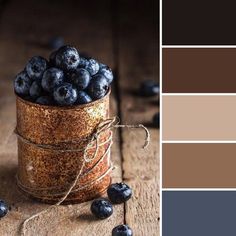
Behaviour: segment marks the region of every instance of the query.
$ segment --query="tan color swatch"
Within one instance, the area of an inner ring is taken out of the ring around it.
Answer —
[[[236,188],[236,144],[220,143],[222,144],[197,143],[199,144],[163,144],[163,187],[166,188]]]
[[[163,110],[162,118],[163,136],[163,140],[232,140],[236,140],[236,96],[202,96],[169,96],[165,95],[162,102]]]

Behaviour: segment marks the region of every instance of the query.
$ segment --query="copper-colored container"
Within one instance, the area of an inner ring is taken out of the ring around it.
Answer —
[[[18,172],[17,176],[19,188],[27,195],[34,198],[45,202],[54,203],[61,199],[68,190],[82,166],[84,159],[84,142],[95,132],[96,128],[101,121],[109,118],[109,93],[101,99],[88,104],[68,107],[46,106],[33,103],[24,100],[17,96],[16,98],[17,118],[17,126],[16,131],[18,134]],[[109,169],[110,169],[110,148],[112,132],[108,130],[100,134],[98,151],[95,159],[86,163],[78,182],[71,193],[69,194],[64,203],[75,203],[87,201],[101,195],[107,188],[111,180]],[[88,150],[88,155],[92,155],[95,150],[95,145]]]

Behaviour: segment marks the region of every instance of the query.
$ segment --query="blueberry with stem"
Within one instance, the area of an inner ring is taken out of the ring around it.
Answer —
[[[70,78],[70,82],[75,85],[78,90],[83,90],[87,88],[91,79],[90,73],[85,69],[83,68],[77,68],[76,70],[71,73]]]
[[[108,197],[112,203],[117,204],[123,203],[127,201],[131,198],[132,194],[132,190],[127,184],[123,183],[114,183],[109,186],[107,190]]]
[[[98,73],[99,69],[99,65],[97,61],[95,59],[91,58],[86,61],[88,61],[84,67],[91,75],[92,76]]]
[[[79,64],[80,60],[79,54],[76,48],[72,47],[67,45],[68,46],[64,46],[60,48],[59,48],[56,54],[55,59],[57,67],[61,68],[63,70],[67,71],[76,69]]]
[[[43,89],[48,92],[52,92],[54,89],[56,87],[64,82],[64,75],[63,71],[57,68],[55,68],[53,67],[48,69],[44,72],[41,83]]]
[[[26,66],[26,70],[28,75],[31,79],[38,80],[40,80],[44,72],[47,68],[48,63],[47,60],[40,56],[33,56],[28,62]]]
[[[99,199],[94,200],[91,205],[91,211],[96,217],[100,219],[104,219],[109,217],[111,216],[113,212],[113,208],[112,205],[107,199],[103,198],[99,198]]]
[[[105,96],[108,91],[109,87],[109,85],[106,78],[103,76],[99,74],[96,74],[92,79],[88,87],[88,93],[94,100],[99,99]]]
[[[14,89],[17,94],[21,96],[25,96],[29,94],[30,86],[31,88],[32,81],[29,77],[27,73],[24,71],[20,72],[15,78],[14,83]]]
[[[91,98],[86,92],[82,91],[78,91],[78,95],[77,102],[75,103],[80,104],[86,104],[93,101],[92,100]]]
[[[68,83],[64,83],[58,86],[58,87],[54,89],[53,95],[55,102],[59,105],[63,105],[67,106],[68,105],[72,105],[76,102],[77,98],[77,90],[71,85],[73,84]]]
[[[107,66],[102,66],[104,67],[101,67],[98,73],[103,75],[107,80],[110,85],[113,80],[113,74],[111,69]]]
[[[128,225],[122,224],[123,225],[119,225],[114,228],[113,228],[112,232],[112,236],[132,236],[133,234],[132,230],[131,229]]]
[[[29,92],[31,98],[34,99],[38,98],[41,94],[42,93],[42,89],[41,85],[38,81],[34,81],[31,86]]]

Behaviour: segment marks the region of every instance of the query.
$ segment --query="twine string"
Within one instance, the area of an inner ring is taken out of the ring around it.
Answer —
[[[18,175],[16,175],[16,177],[17,183],[20,188],[27,193],[36,197],[56,196],[59,195],[66,194],[68,190],[66,191],[54,193],[50,193],[50,194],[46,195],[38,194],[36,196],[34,191],[40,192],[38,191],[53,190],[58,188],[52,187],[42,188],[38,188],[34,189],[23,184],[18,177]],[[83,176],[83,177],[87,175],[92,172],[95,168],[97,166],[102,162],[110,150],[112,143],[110,140],[109,144],[104,153],[95,164],[95,165],[90,168],[89,171],[85,172],[83,175],[81,171],[80,177]],[[75,188],[75,186],[70,192],[70,193],[77,192],[75,191],[81,190],[91,185],[93,185],[91,184],[98,181],[102,178],[100,177],[105,177],[104,174],[103,175],[98,177],[98,178],[93,181],[89,182],[84,185],[80,187]],[[111,166],[113,168],[112,164],[107,171],[104,173],[110,172]]]
[[[34,214],[25,220],[23,221],[21,229],[20,234],[24,236],[26,235],[26,226],[30,221],[39,216],[45,213],[51,209],[62,204],[71,192],[77,190],[73,190],[80,178],[84,168],[86,164],[96,159],[99,147],[99,135],[109,130],[120,128],[140,128],[144,130],[146,135],[144,144],[142,148],[145,149],[148,147],[150,140],[150,134],[148,130],[145,126],[141,124],[135,125],[129,125],[125,124],[123,125],[119,124],[119,120],[116,116],[112,118],[109,118],[100,122],[92,135],[83,141],[86,141],[86,145],[83,149],[65,148],[61,148],[61,144],[70,144],[74,143],[77,144],[81,142],[76,142],[76,140],[72,141],[65,142],[53,145],[45,144],[38,144],[30,141],[22,136],[18,133],[17,129],[15,129],[15,134],[24,142],[44,149],[48,149],[65,152],[74,151],[83,151],[83,161],[81,167],[76,175],[75,179],[73,181],[70,185],[68,189],[64,194],[64,195],[59,201],[43,210],[39,212]],[[96,179],[86,184],[89,185],[93,184],[107,175],[113,168],[112,164],[105,173]],[[109,152],[112,144],[110,141],[110,144],[102,156],[102,159]],[[88,150],[94,148],[96,149],[90,158],[88,155]],[[93,167],[89,170],[91,171],[95,168]],[[95,142],[95,147],[93,146]]]

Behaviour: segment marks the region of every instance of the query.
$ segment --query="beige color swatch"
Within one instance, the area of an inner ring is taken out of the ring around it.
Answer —
[[[162,120],[163,136],[163,141],[174,140],[236,140],[236,96],[213,95],[209,96],[205,95],[198,96],[196,95],[192,96],[188,95],[172,96],[164,95],[162,104],[163,108]]]

